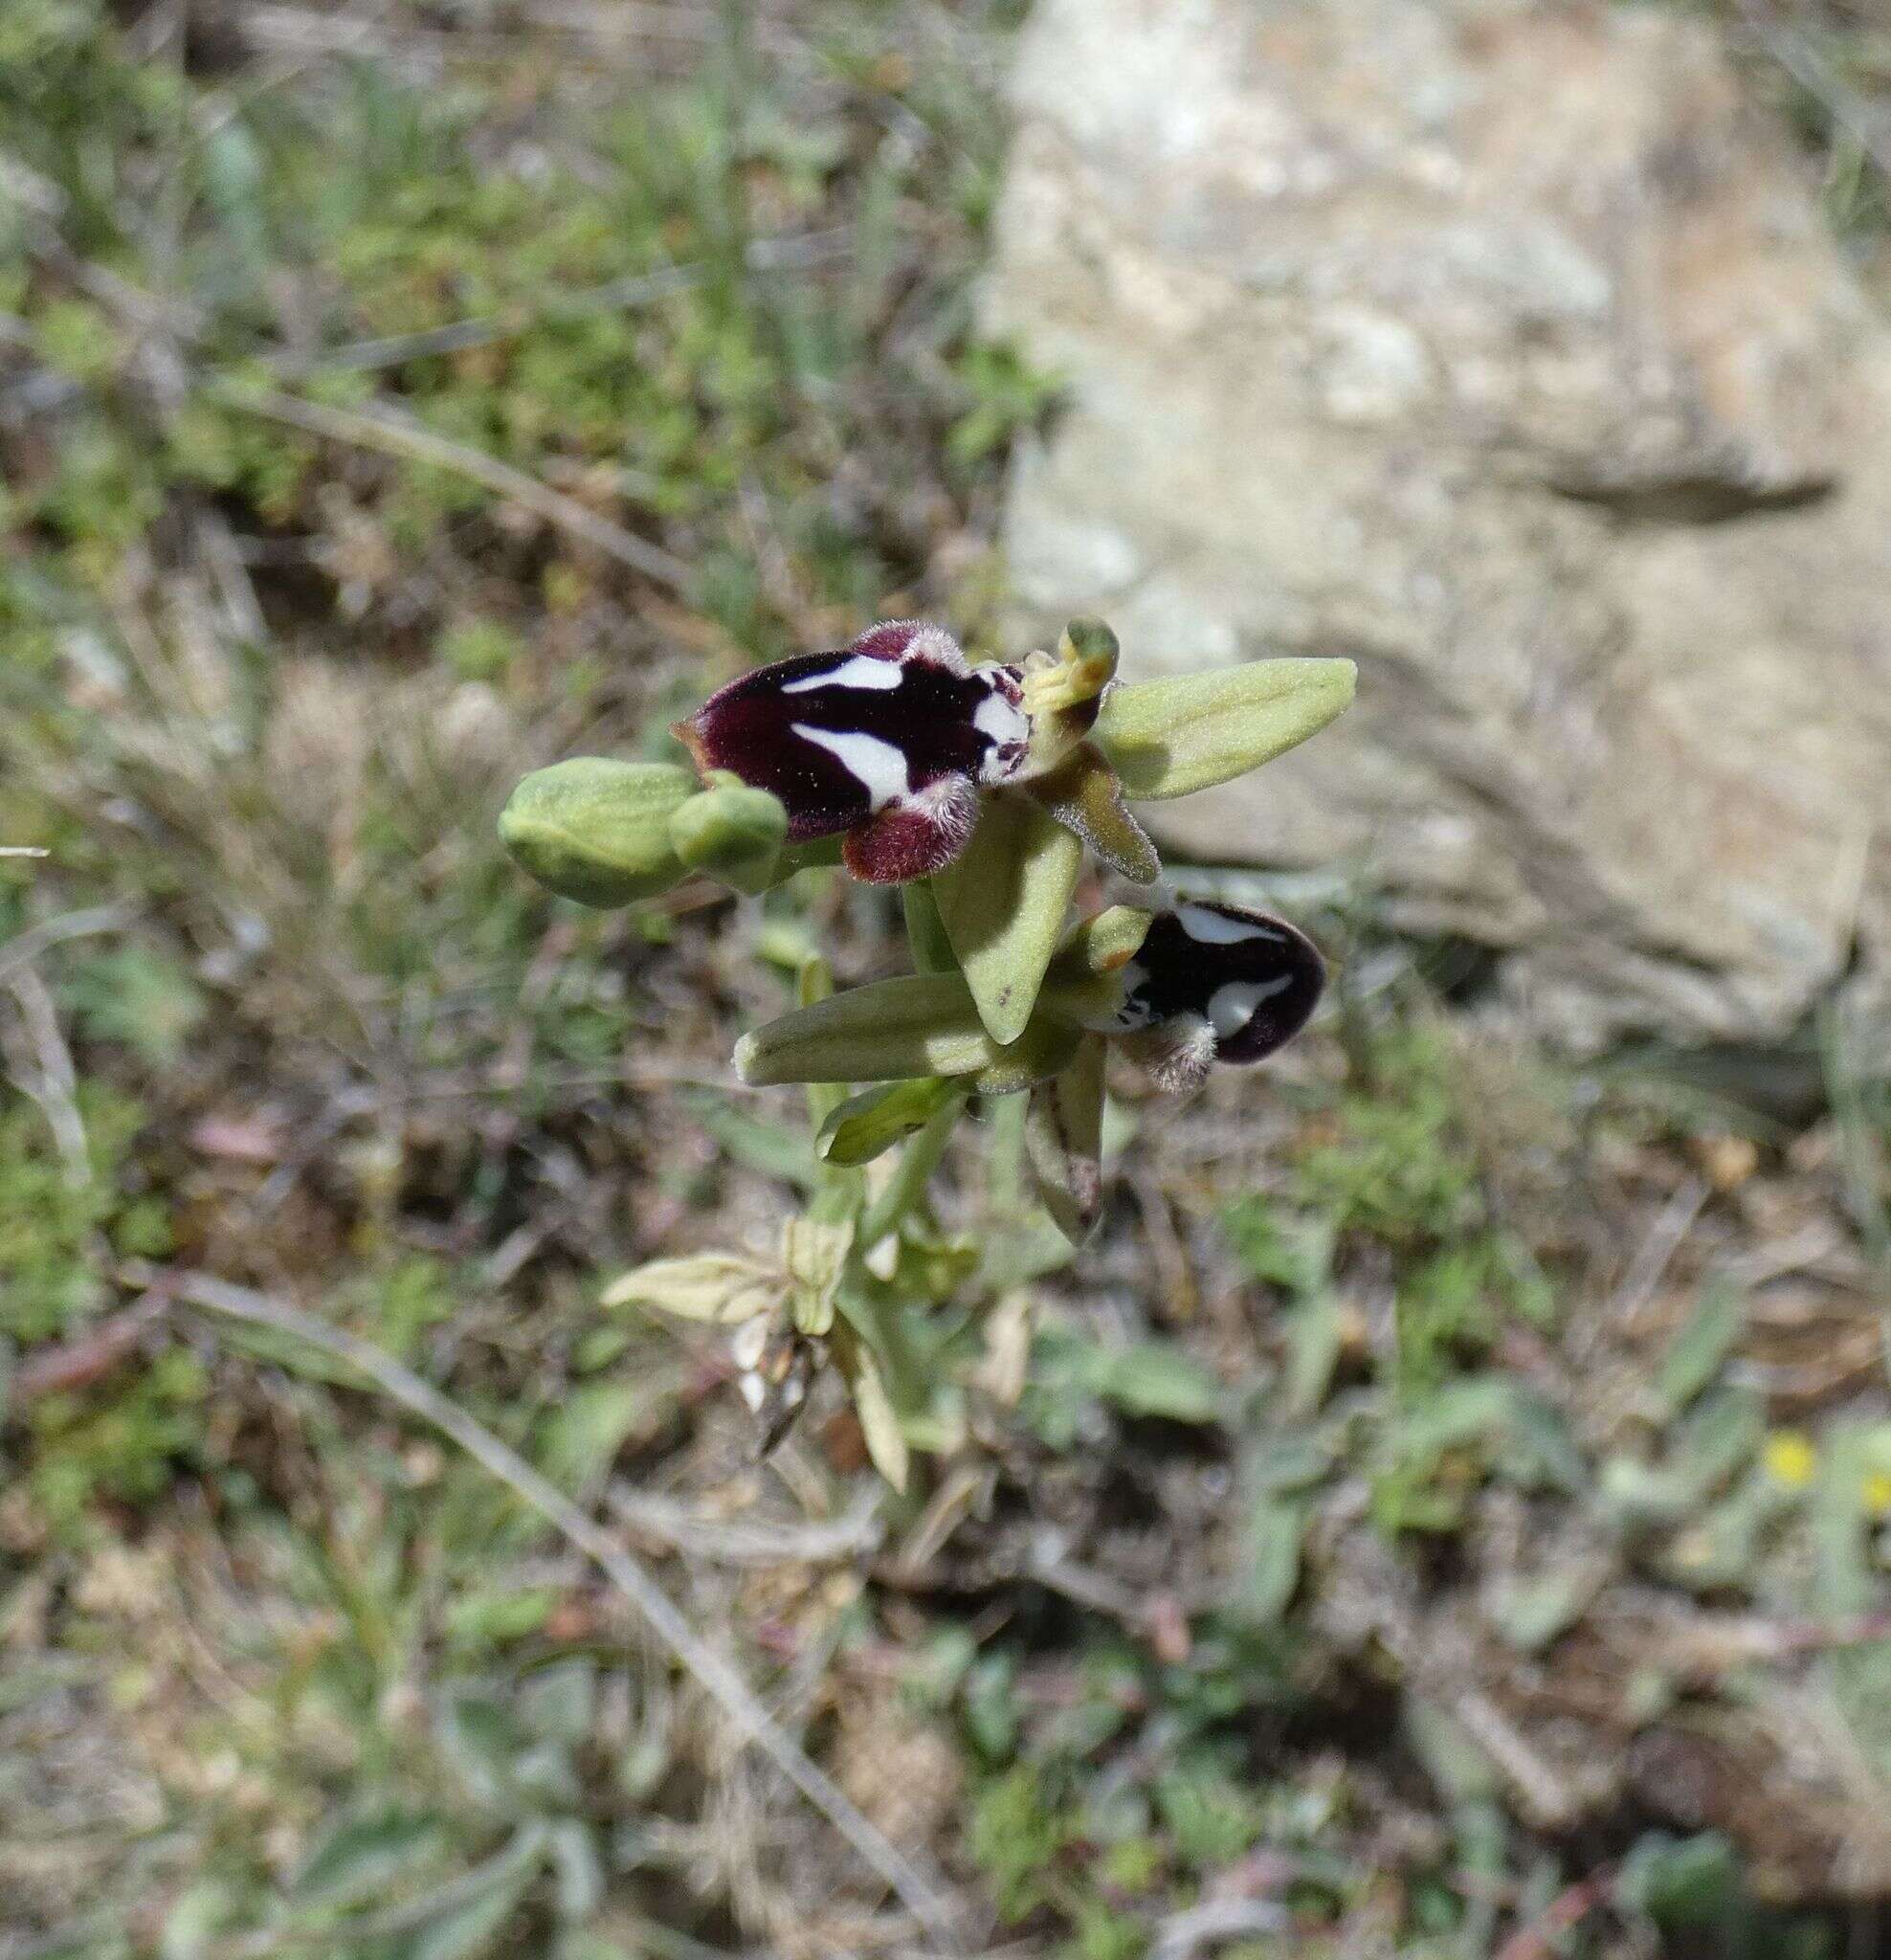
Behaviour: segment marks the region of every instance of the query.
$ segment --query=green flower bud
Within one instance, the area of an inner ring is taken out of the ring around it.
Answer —
[[[801,1082],[885,1081],[934,1076],[964,1078],[983,1093],[1013,1093],[1057,1073],[1067,1062],[1079,1036],[1075,1024],[1039,1015],[1010,1044],[995,1043],[984,1026],[967,982],[957,974],[910,975],[855,989],[787,1014],[744,1037],[735,1050],[735,1069],[751,1085]]]
[[[582,756],[531,772],[516,787],[499,821],[499,832],[505,848],[523,869],[554,892],[593,906],[616,907],[670,890],[686,873],[672,845],[670,824],[676,810],[700,791],[694,771],[678,766]]]
[[[1356,675],[1353,661],[1336,658],[1275,658],[1207,673],[1113,687],[1104,699],[1093,738],[1114,767],[1125,796],[1139,800],[1166,799],[1221,784],[1259,767],[1323,729],[1352,702]]]
[[[788,829],[788,813],[780,800],[768,791],[745,787],[732,777],[718,781],[679,806],[670,816],[669,836],[676,855],[688,869],[704,872],[744,892],[758,892],[775,881]]]
[[[808,1217],[791,1217],[783,1224],[782,1259],[789,1278],[790,1312],[796,1328],[803,1335],[818,1337],[827,1334],[834,1325],[835,1297],[856,1235],[852,1220],[836,1225]]]
[[[956,860],[933,879],[933,890],[946,932],[988,1035],[1000,1045],[1017,1040],[1030,1019],[1042,978],[1059,936],[1082,863],[1081,842],[1028,795],[996,791],[987,795],[974,835]]]

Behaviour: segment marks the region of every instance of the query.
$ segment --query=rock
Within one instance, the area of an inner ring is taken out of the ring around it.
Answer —
[[[1213,861],[1337,866],[1384,891],[1394,924],[1470,935],[1504,950],[1503,976],[1546,1026],[1583,1045],[1641,1030],[1691,1040],[1768,1041],[1785,1036],[1858,954],[1869,985],[1891,967],[1891,339],[1847,273],[1787,132],[1746,97],[1712,32],[1667,10],[1540,0],[1040,0],[1017,55],[1018,134],[1000,210],[987,321],[1068,383],[1068,407],[1015,468],[1007,553],[1034,627],[1099,611],[1120,629],[1131,678],[1276,651],[1352,654],[1362,664],[1359,706],[1313,745],[1239,785],[1149,812],[1163,841]]]

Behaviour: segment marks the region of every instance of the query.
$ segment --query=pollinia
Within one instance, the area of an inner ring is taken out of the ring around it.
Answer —
[[[733,1367],[766,1449],[785,1436],[826,1365],[847,1383],[874,1463],[903,1489],[912,1448],[951,1450],[967,1434],[966,1398],[950,1361],[972,1321],[967,1298],[990,1307],[977,1351],[987,1387],[1015,1392],[1028,1281],[1058,1261],[1018,1193],[1028,1185],[1067,1242],[1080,1244],[1102,1212],[1106,1062],[1112,1049],[1171,1091],[1198,1085],[1212,1065],[1258,1063],[1305,1026],[1324,984],[1320,953],[1294,925],[1259,911],[1167,893],[1156,851],[1129,806],[1210,788],[1262,765],[1323,728],[1351,701],[1355,671],[1345,659],[1280,658],[1151,682],[1119,683],[1117,638],[1100,620],[1074,620],[1057,646],[1012,664],[972,665],[944,629],[920,621],[882,622],[841,650],[796,657],[743,675],[674,727],[694,767],[578,757],[531,773],[517,787],[500,825],[516,861],[552,890],[590,905],[624,906],[697,877],[758,893],[811,866],[838,864],[863,882],[901,887],[915,971],[836,993],[823,961],[803,969],[798,1007],[742,1038],[733,1064],[748,1085],[806,1083],[822,1181],[775,1246],[657,1259],[619,1278],[604,1298],[728,1327]],[[992,1121],[996,1222],[975,1242],[942,1231],[926,1189],[957,1124],[974,1112]],[[1070,917],[1086,851],[1148,899]]]

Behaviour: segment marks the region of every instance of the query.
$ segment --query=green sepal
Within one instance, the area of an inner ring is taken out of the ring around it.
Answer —
[[[743,1038],[733,1056],[737,1072],[746,1083],[884,1081],[936,1076],[965,1078],[985,1093],[1012,1093],[1058,1071],[1068,1059],[1079,1036],[1074,1024],[1046,1015],[1036,1017],[1015,1043],[999,1044],[985,1030],[966,980],[957,974],[909,975],[860,987],[780,1017]]]
[[[987,794],[974,835],[955,861],[932,880],[933,893],[953,949],[990,1039],[1001,1044],[1017,1041],[1030,1019],[1044,973],[1062,929],[1081,865],[1081,843],[1027,794],[1000,791]]]
[[[1105,698],[1092,736],[1116,771],[1125,796],[1139,800],[1166,799],[1218,785],[1258,768],[1324,728],[1352,702],[1356,678],[1355,664],[1347,659],[1301,657],[1259,660],[1222,670],[1113,687]]]
[[[499,819],[499,835],[508,853],[530,875],[556,893],[592,906],[617,907],[668,891],[686,874],[671,841],[670,822],[677,810],[700,791],[694,771],[675,765],[580,756],[529,773],[515,789]]]
[[[670,816],[670,841],[678,858],[688,869],[704,872],[744,892],[758,893],[776,881],[788,830],[788,813],[781,800],[767,791],[746,787],[731,779],[706,788],[679,806]]]
[[[823,1161],[835,1166],[863,1166],[924,1126],[940,1107],[964,1094],[963,1084],[942,1076],[883,1084],[849,1098],[827,1116],[816,1140],[816,1151]]]

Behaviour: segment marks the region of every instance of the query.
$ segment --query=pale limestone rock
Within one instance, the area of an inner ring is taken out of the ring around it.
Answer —
[[[1710,31],[1665,9],[1517,0],[1040,0],[1017,56],[1018,133],[1000,212],[987,319],[1069,383],[1068,407],[1016,468],[1007,546],[1019,598],[1038,624],[1095,610],[1119,627],[1131,678],[1278,651],[1352,653],[1363,666],[1357,709],[1307,748],[1237,786],[1148,811],[1163,839],[1212,860],[1357,867],[1407,924],[1466,932],[1507,949],[1505,978],[1545,1022],[1585,1044],[1631,1030],[1757,1041],[1785,1035],[1863,949],[1867,986],[1891,965],[1891,341],[1853,283],[1786,134],[1746,99]]]

